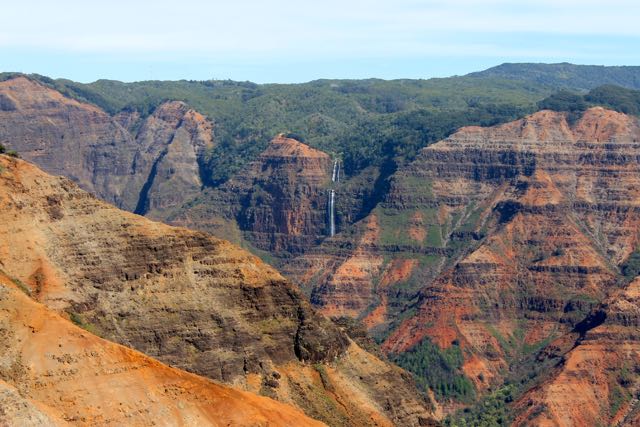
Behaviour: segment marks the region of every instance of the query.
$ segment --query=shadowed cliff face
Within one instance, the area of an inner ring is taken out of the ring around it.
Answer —
[[[491,128],[465,127],[447,139],[424,149],[416,161],[394,174],[389,195],[365,220],[301,257],[290,261],[283,271],[303,284],[312,295],[312,301],[324,314],[360,317],[373,332],[386,338],[383,349],[392,354],[404,353],[426,338],[444,350],[456,343],[466,358],[461,369],[480,391],[501,382],[506,368],[525,351],[569,331],[593,309],[621,286],[619,267],[637,247],[640,218],[640,127],[636,118],[594,107],[571,127],[562,113],[543,111],[515,122]]]
[[[112,117],[95,106],[66,98],[58,92],[23,76],[0,83],[0,143],[19,152],[22,157],[37,164],[48,172],[69,177],[84,189],[121,208],[151,218],[210,232],[239,243],[245,241],[258,248],[279,256],[301,253],[320,242],[328,232],[327,208],[333,161],[328,155],[282,135],[276,137],[259,157],[222,187],[205,191],[200,174],[200,161],[213,146],[211,122],[181,101],[169,101],[157,107],[151,115],[143,120],[136,111],[123,111]]]
[[[125,191],[134,195],[139,191],[135,209],[130,205],[124,207],[138,214],[161,218],[167,215],[200,192],[202,185],[199,173],[199,158],[205,150],[212,147],[212,125],[200,114],[189,108],[184,103],[175,101],[162,104],[141,124],[136,136],[137,151],[133,161],[133,177]]]
[[[0,272],[0,334],[2,338],[0,358],[0,423],[4,425],[50,426],[55,425],[124,425],[139,426],[156,424],[177,425],[296,425],[319,426],[324,424],[310,419],[297,409],[271,400],[214,383],[206,379],[162,364],[138,352],[101,339],[76,326],[27,296],[14,285],[12,279]]]
[[[23,77],[0,82],[0,96],[3,101],[0,110],[0,143],[19,152],[22,157],[37,164],[48,172],[69,177],[84,189],[121,208],[156,217],[164,217],[200,191],[202,185],[199,173],[198,159],[212,144],[212,125],[204,117],[181,102],[173,101],[161,105],[143,122],[136,113],[122,113],[113,118],[95,106],[68,99],[56,91]]]
[[[256,247],[276,255],[291,253],[300,253],[319,243],[328,233],[329,220],[327,210],[334,161],[328,155],[295,140],[279,135],[271,141],[268,147],[255,161],[220,188],[209,191],[202,202],[171,220],[174,223],[208,231],[220,235],[227,233],[223,228],[231,227],[241,231],[244,238]]]
[[[113,208],[85,193],[67,179],[50,177],[27,163],[2,156],[0,160],[0,253],[1,269],[25,283],[34,298],[60,313],[67,313],[90,330],[107,339],[129,346],[171,365],[278,399],[297,406],[310,416],[333,425],[415,425],[430,423],[432,415],[404,372],[378,359],[351,342],[338,327],[315,312],[293,286],[261,261],[227,242],[196,232],[164,225]]]

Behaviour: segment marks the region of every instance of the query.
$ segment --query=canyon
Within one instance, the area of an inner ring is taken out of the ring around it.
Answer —
[[[157,108],[152,115],[144,119],[135,111],[123,111],[113,117],[95,106],[70,99],[38,82],[22,77],[0,81],[0,143],[19,151],[24,158],[37,164],[49,173],[67,176],[88,191],[120,208],[155,217],[163,217],[183,203],[184,199],[197,194],[202,186],[197,159],[212,145],[212,123],[181,101],[168,101]]]
[[[111,115],[92,104],[68,98],[50,87],[22,76],[0,82],[0,142],[47,172],[69,178],[53,178],[24,162],[3,157],[0,177],[3,199],[0,256],[2,270],[25,285],[32,299],[110,341],[131,347],[170,366],[249,392],[271,397],[329,425],[430,425],[436,419],[485,401],[504,389],[515,390],[505,405],[513,425],[632,425],[640,419],[637,404],[638,352],[637,261],[640,218],[640,124],[637,117],[594,106],[579,115],[545,109],[502,125],[464,127],[444,139],[421,149],[415,158],[384,176],[380,169],[366,168],[354,176],[344,175],[341,153],[313,148],[289,133],[276,134],[261,152],[221,185],[209,185],[203,171],[206,158],[216,150],[215,122],[180,101],[165,100],[146,116],[131,108]],[[419,393],[409,374],[387,362],[387,358],[413,373],[424,394]],[[131,214],[114,209],[79,189],[76,185]],[[189,229],[147,221],[133,213]]]
[[[134,349],[174,367],[248,391],[261,394],[299,408],[309,416],[332,425],[428,425],[434,421],[430,403],[417,392],[408,374],[362,349],[338,326],[315,312],[298,291],[276,271],[255,257],[231,244],[202,233],[168,226],[116,209],[81,190],[67,178],[50,176],[24,161],[4,156],[0,159],[0,198],[2,204],[0,234],[0,267],[34,300],[83,327],[90,333]],[[21,368],[10,364],[3,378],[19,375]]]
[[[423,149],[416,161],[394,175],[388,197],[355,227],[355,235],[329,239],[322,246],[345,248],[344,238],[356,243],[351,251],[314,250],[290,262],[283,270],[311,290],[312,301],[325,315],[358,317],[383,340],[383,351],[400,355],[419,350],[426,340],[442,351],[459,351],[464,356],[458,373],[465,375],[479,392],[495,390],[518,369],[531,369],[531,354],[554,345],[554,340],[565,341],[565,356],[555,355],[555,363],[567,357],[555,378],[530,394],[545,402],[531,405],[518,420],[525,426],[535,418],[538,425],[592,425],[613,422],[634,393],[620,390],[612,410],[568,408],[583,391],[560,382],[567,376],[586,381],[587,364],[571,360],[609,357],[609,344],[627,349],[630,359],[612,360],[610,370],[603,373],[604,390],[593,393],[607,398],[608,379],[625,366],[635,365],[633,345],[638,332],[633,321],[622,320],[624,331],[604,326],[590,330],[573,351],[566,347],[582,323],[604,304],[617,304],[627,279],[622,274],[638,246],[638,184],[640,177],[640,126],[637,118],[599,108],[591,108],[576,123],[568,123],[566,113],[543,111],[511,123],[490,128],[465,127],[445,140]],[[577,362],[583,371],[576,371],[572,364]],[[562,399],[569,399],[558,409]]]

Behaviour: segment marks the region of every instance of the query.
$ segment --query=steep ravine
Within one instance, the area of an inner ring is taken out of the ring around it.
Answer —
[[[519,369],[516,361],[572,330],[593,309],[625,285],[620,272],[639,243],[640,126],[637,118],[594,107],[575,123],[569,124],[564,113],[542,111],[512,123],[488,128],[465,127],[447,139],[423,149],[416,160],[393,175],[389,195],[365,219],[299,257],[288,261],[283,271],[306,288],[319,311],[331,316],[348,316],[361,319],[384,342],[383,349],[394,358],[417,351],[463,355],[462,364],[447,375],[465,375],[479,396],[500,386],[508,372]],[[468,388],[446,382],[441,385],[450,395],[439,396],[443,401],[461,399]]]
[[[405,372],[359,348],[334,324],[314,311],[299,292],[277,272],[256,258],[229,243],[201,233],[156,223],[136,215],[118,210],[90,196],[66,178],[54,178],[23,161],[0,156],[0,252],[1,268],[27,286],[34,298],[58,312],[73,318],[102,337],[131,347],[170,365],[280,400],[298,407],[308,415],[332,425],[427,425],[434,421],[429,402],[422,398]]]
[[[69,177],[84,189],[125,210],[143,212],[153,218],[164,219],[183,204],[200,193],[202,186],[199,165],[200,158],[213,146],[212,123],[182,102],[169,101],[159,105],[150,116],[144,119],[135,113],[122,113],[113,118],[95,106],[66,98],[60,93],[26,77],[18,77],[0,82],[0,95],[6,100],[5,107],[0,109],[0,144],[17,151],[24,158],[37,164],[48,172]]]

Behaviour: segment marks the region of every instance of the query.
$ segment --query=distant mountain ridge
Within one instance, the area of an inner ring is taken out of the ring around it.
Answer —
[[[346,175],[354,175],[370,164],[378,166],[399,156],[413,157],[421,146],[438,141],[462,126],[476,124],[487,126],[515,119],[535,111],[536,103],[560,89],[586,91],[605,84],[614,84],[629,88],[640,88],[640,67],[612,67],[565,64],[504,64],[480,72],[444,78],[383,80],[379,79],[352,80],[326,79],[297,84],[256,84],[251,82],[221,81],[147,81],[127,83],[111,80],[99,80],[87,84],[35,75],[29,77],[77,101],[93,104],[111,115],[135,112],[144,120],[166,101],[181,101],[215,123],[214,136],[220,149],[201,166],[204,185],[220,185],[263,151],[274,136],[283,132],[298,135],[311,147],[327,152],[342,153]],[[14,78],[21,73],[0,73],[0,81]],[[416,135],[416,127],[431,130]]]
[[[612,66],[590,65],[577,65],[569,63],[546,64],[538,63],[505,63],[483,71],[467,74],[466,77],[479,78],[495,77],[528,82],[561,88],[586,91],[605,84],[615,85],[633,89],[640,89],[640,66]]]

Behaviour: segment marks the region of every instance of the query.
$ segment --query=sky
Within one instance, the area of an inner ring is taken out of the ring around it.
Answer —
[[[564,62],[605,65],[640,65],[640,1],[636,0],[448,0],[367,0],[225,0],[157,0],[153,1],[125,0],[96,1],[88,0],[37,0],[17,1],[1,0],[0,29],[0,71],[16,71],[89,82],[104,78],[126,81],[191,79],[196,80],[219,79],[248,80],[260,83],[292,83],[324,78],[427,78],[466,74],[506,62]]]

